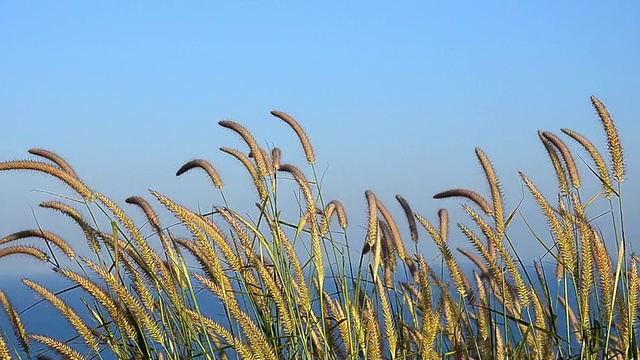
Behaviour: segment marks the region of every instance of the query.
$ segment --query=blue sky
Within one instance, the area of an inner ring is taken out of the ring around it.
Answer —
[[[365,189],[371,189],[403,221],[393,195],[402,194],[420,214],[435,222],[437,209],[444,206],[452,210],[454,223],[464,221],[457,200],[437,201],[431,195],[448,188],[469,187],[489,196],[473,151],[479,145],[489,155],[500,177],[509,211],[523,197],[517,170],[525,171],[552,199],[555,195],[553,172],[535,131],[540,129],[556,132],[566,126],[590,138],[604,150],[604,137],[588,98],[591,94],[601,97],[613,115],[625,146],[628,174],[624,192],[627,218],[636,219],[640,214],[638,122],[640,5],[594,2],[364,2],[309,4],[302,2],[124,2],[118,3],[1,1],[0,10],[0,159],[26,158],[29,147],[45,147],[65,157],[88,184],[122,204],[129,195],[146,195],[151,187],[192,208],[207,208],[221,201],[204,176],[192,173],[178,179],[173,174],[183,163],[197,156],[210,160],[220,172],[233,206],[250,210],[254,199],[250,181],[239,165],[217,150],[223,146],[245,149],[238,137],[217,125],[218,120],[233,119],[245,125],[262,144],[283,148],[283,160],[307,168],[293,132],[268,114],[272,108],[290,113],[304,126],[316,150],[318,171],[325,172],[325,197],[343,200],[351,221],[351,238],[359,243],[365,221]],[[66,192],[54,181],[36,173],[1,173],[0,178],[0,232],[2,236],[37,224],[68,236],[73,244],[79,241],[66,219],[36,207],[51,196],[35,190]],[[536,259],[541,249],[519,223],[511,231],[526,257]],[[27,271],[36,266],[31,260],[2,260],[0,269]],[[541,233],[546,230],[528,193],[524,206]],[[453,246],[469,247],[460,234],[452,233]],[[423,236],[422,251],[432,253],[436,247]],[[629,237],[633,242],[640,232],[630,220]],[[599,188],[585,188],[589,197]]]

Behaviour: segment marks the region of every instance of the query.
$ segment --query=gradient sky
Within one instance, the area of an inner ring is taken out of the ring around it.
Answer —
[[[221,173],[231,205],[249,211],[255,199],[251,181],[239,164],[217,149],[223,146],[246,149],[238,137],[217,125],[218,120],[233,119],[245,125],[261,144],[283,148],[283,161],[297,165],[310,174],[293,131],[268,114],[273,108],[293,115],[307,131],[316,150],[318,170],[324,175],[325,198],[343,200],[351,222],[350,239],[360,244],[366,223],[364,190],[371,189],[391,210],[408,233],[394,195],[402,194],[420,214],[433,221],[440,206],[452,211],[452,224],[469,221],[459,213],[459,200],[433,200],[432,195],[448,188],[467,187],[489,195],[473,150],[478,145],[490,156],[501,180],[508,212],[521,201],[523,193],[517,170],[523,170],[553,200],[557,191],[553,171],[535,131],[540,129],[556,132],[565,127],[581,132],[605,151],[605,138],[588,97],[595,94],[607,105],[620,131],[628,166],[624,192],[629,240],[636,243],[640,230],[634,220],[640,217],[639,163],[640,29],[640,4],[594,2],[390,2],[362,1],[309,4],[305,2],[69,2],[0,1],[0,161],[28,157],[27,149],[40,146],[66,157],[84,181],[128,209],[123,199],[134,194],[149,197],[146,189],[153,188],[194,209],[220,204],[220,197],[202,174],[173,175],[182,164],[195,157],[207,158]],[[82,242],[68,220],[36,206],[54,197],[38,190],[68,193],[58,182],[38,173],[0,173],[0,236],[38,225],[65,235],[74,245]],[[517,218],[510,232],[525,259],[539,259],[541,247]],[[0,260],[0,273],[47,270],[32,259]],[[546,228],[530,195],[524,192],[524,213],[547,239]],[[585,196],[590,197],[600,189],[584,166]],[[435,247],[424,231],[420,250],[433,260]],[[453,246],[471,247],[455,229],[451,234]]]

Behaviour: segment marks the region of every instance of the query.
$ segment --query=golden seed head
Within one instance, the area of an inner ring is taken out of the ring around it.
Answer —
[[[616,181],[621,182],[624,180],[625,166],[622,147],[618,132],[610,115],[603,103],[593,95],[591,98],[592,103],[596,110],[602,122],[606,135],[608,148],[611,159],[612,172]]]
[[[569,188],[564,166],[563,166],[557,153],[551,142],[544,136],[542,131],[538,131],[539,137],[545,148],[549,156],[555,171],[559,183],[560,191],[566,196],[569,192]]]
[[[391,231],[392,239],[396,246],[399,255],[401,259],[405,259],[407,257],[403,242],[397,225],[391,214],[387,209],[382,202],[376,199],[376,205],[378,210],[383,217],[389,227]]]
[[[0,171],[17,170],[30,170],[45,173],[58,179],[64,182],[85,199],[92,203],[94,199],[94,193],[83,183],[78,179],[67,172],[55,166],[43,162],[27,160],[18,160],[16,161],[12,161],[0,162]]]
[[[75,259],[75,253],[72,247],[63,239],[57,235],[49,231],[41,229],[32,229],[30,230],[25,230],[14,233],[1,239],[0,240],[0,244],[8,243],[16,240],[33,237],[40,238],[55,245],[59,249],[69,257],[69,259]]]
[[[281,164],[279,171],[288,172],[293,175],[294,178],[298,184],[306,200],[307,204],[307,211],[311,214],[315,214],[316,210],[315,202],[310,188],[307,180],[302,171],[293,165],[287,164]],[[311,221],[315,221],[315,216],[310,216]]]
[[[263,200],[267,198],[268,194],[263,182],[259,175],[258,170],[251,162],[248,157],[239,151],[235,149],[225,148],[227,147],[223,147],[219,149],[228,154],[233,156],[243,164],[251,176],[255,186],[258,192],[260,199]]]
[[[245,142],[249,147],[251,153],[254,154],[254,157],[258,171],[261,176],[266,176],[269,174],[263,154],[260,148],[255,140],[248,130],[241,125],[235,122],[227,120],[228,121],[220,121],[219,124],[221,126],[229,129],[235,132],[242,137]]]
[[[583,136],[569,129],[564,128],[560,130],[569,136],[579,143],[588,152],[595,164],[598,170],[600,180],[603,186],[603,191],[606,197],[610,199],[613,195],[611,182],[609,172],[601,154],[591,142]]]
[[[475,151],[478,159],[485,173],[486,177],[491,193],[493,204],[493,214],[495,221],[496,230],[500,238],[504,235],[504,217],[502,200],[502,196],[498,179],[496,175],[493,167],[488,157],[480,148],[476,148]]]
[[[58,155],[48,150],[36,148],[33,148],[27,151],[30,152],[28,153],[45,158],[53,162],[57,165],[64,171],[73,177],[78,178],[77,174],[71,166],[65,159]]]
[[[339,224],[341,228],[345,229],[348,225],[346,214],[342,203],[338,200],[331,200],[327,205],[323,213],[328,227],[328,222],[330,217],[335,213],[338,219]]]
[[[20,245],[16,246],[11,246],[0,248],[0,258],[10,255],[19,254],[24,255],[28,255],[32,257],[36,258],[42,261],[49,261],[49,256],[38,248],[32,246]]]
[[[577,189],[580,187],[580,181],[579,174],[572,155],[565,143],[559,138],[555,135],[549,132],[542,132],[541,135],[543,137],[547,140],[554,146],[558,149],[563,159],[569,174],[573,187]]]
[[[373,247],[376,241],[377,235],[377,208],[376,204],[377,200],[374,194],[371,190],[365,190],[365,196],[367,200],[368,208],[368,230],[367,232],[368,246]]]

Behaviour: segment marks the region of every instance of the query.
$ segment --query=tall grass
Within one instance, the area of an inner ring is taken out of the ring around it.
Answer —
[[[281,149],[264,150],[242,124],[222,120],[219,125],[239,135],[247,150],[220,148],[242,164],[252,178],[257,196],[255,213],[245,216],[227,206],[224,185],[215,168],[203,158],[189,161],[176,172],[179,177],[192,170],[203,170],[222,195],[222,202],[206,214],[191,210],[173,201],[169,196],[151,190],[149,198],[169,211],[190,237],[177,237],[175,227],[165,227],[147,199],[136,196],[125,199],[133,211],[142,211],[154,235],[145,236],[129,214],[108,197],[86,186],[62,157],[43,149],[29,150],[38,160],[0,161],[0,170],[37,171],[61,180],[77,194],[76,200],[44,202],[41,206],[64,215],[74,222],[87,244],[84,257],[58,235],[43,229],[23,230],[0,239],[0,256],[28,256],[53,265],[55,272],[75,285],[70,290],[83,300],[85,309],[75,309],[46,285],[24,278],[24,284],[53,306],[78,335],[67,340],[25,328],[14,303],[0,290],[0,301],[14,330],[0,331],[0,358],[129,359],[295,359],[443,359],[610,359],[637,358],[638,257],[628,253],[622,198],[625,164],[619,137],[609,113],[598,99],[591,98],[607,137],[607,161],[591,142],[573,130],[561,129],[567,139],[545,130],[538,133],[558,180],[558,192],[544,196],[534,183],[539,180],[520,172],[520,177],[548,223],[548,229],[529,228],[543,251],[555,261],[555,272],[546,271],[538,261],[531,268],[513,248],[509,226],[517,215],[530,224],[519,208],[505,209],[499,180],[488,155],[478,147],[475,152],[490,190],[486,196],[470,189],[453,188],[434,195],[434,199],[460,197],[468,220],[456,226],[471,248],[452,250],[448,240],[451,235],[448,212],[440,208],[437,223],[431,224],[425,215],[414,213],[407,200],[397,195],[413,244],[426,235],[442,256],[440,264],[427,264],[423,255],[405,247],[398,222],[370,189],[364,193],[368,208],[367,233],[363,248],[350,246],[346,212],[340,201],[322,197],[313,149],[302,127],[289,114],[271,112],[294,131],[306,156],[305,169],[281,162]],[[588,216],[587,208],[597,201],[608,205],[612,232],[603,233]],[[567,140],[591,158],[588,174],[580,174]],[[281,218],[283,204],[298,204],[298,217]],[[580,185],[586,181],[599,182],[602,191],[586,195]],[[281,182],[294,182],[298,190],[293,194],[281,194]],[[475,267],[466,273],[458,263],[460,254],[471,261]],[[24,238],[40,238],[42,246],[22,244]],[[210,313],[213,302],[220,311]]]

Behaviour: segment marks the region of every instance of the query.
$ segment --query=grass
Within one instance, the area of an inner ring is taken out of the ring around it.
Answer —
[[[450,227],[447,209],[440,209],[436,225],[412,211],[408,201],[397,195],[413,244],[426,235],[440,251],[440,264],[428,264],[421,253],[411,253],[401,237],[400,225],[372,191],[364,192],[368,207],[367,233],[363,248],[349,246],[347,214],[339,201],[322,198],[313,149],[302,127],[284,112],[271,112],[294,131],[307,158],[306,172],[293,165],[281,163],[281,149],[263,150],[246,128],[232,121],[220,121],[221,126],[238,134],[249,151],[221,148],[243,164],[253,181],[257,195],[255,214],[243,216],[227,206],[223,183],[212,165],[202,158],[187,162],[176,175],[195,170],[204,171],[222,195],[223,202],[205,214],[182,207],[165,194],[150,191],[152,201],[169,210],[188,237],[178,237],[176,227],[164,227],[149,201],[138,196],[125,199],[133,211],[142,211],[153,232],[152,238],[143,235],[138,224],[112,200],[84,184],[64,158],[44,149],[29,150],[40,160],[0,161],[0,170],[35,171],[57,178],[76,192],[78,198],[40,204],[71,219],[86,240],[85,257],[55,233],[42,229],[23,230],[0,239],[0,256],[28,256],[54,266],[54,271],[75,285],[66,290],[81,298],[86,309],[75,309],[44,285],[24,278],[23,283],[52,305],[73,328],[78,336],[65,340],[26,329],[14,304],[0,290],[0,301],[14,330],[0,331],[0,358],[129,359],[311,359],[637,359],[638,257],[629,252],[625,236],[622,193],[625,166],[620,139],[609,113],[598,99],[591,98],[607,138],[607,161],[590,141],[570,129],[561,129],[571,142],[591,158],[586,175],[578,172],[573,152],[561,137],[549,132],[538,132],[558,179],[558,193],[543,195],[529,176],[519,173],[524,185],[548,222],[548,229],[529,229],[546,255],[555,259],[555,272],[543,268],[541,263],[525,264],[512,245],[509,226],[517,215],[529,224],[519,207],[505,210],[498,178],[487,154],[477,147],[476,154],[490,189],[488,198],[470,189],[452,189],[436,194],[434,198],[461,198],[468,220],[456,225],[460,235],[469,240],[470,248],[453,250],[449,247]],[[586,212],[596,202],[607,204],[612,233],[603,233]],[[281,218],[281,207],[289,201],[299,206],[297,218]],[[590,180],[602,185],[598,194],[584,194],[580,184]],[[298,191],[289,197],[279,189],[282,181],[295,181]],[[459,266],[459,255],[475,264],[468,273]],[[40,238],[42,246],[22,244],[24,238]],[[219,313],[209,314],[202,304],[218,304]]]

